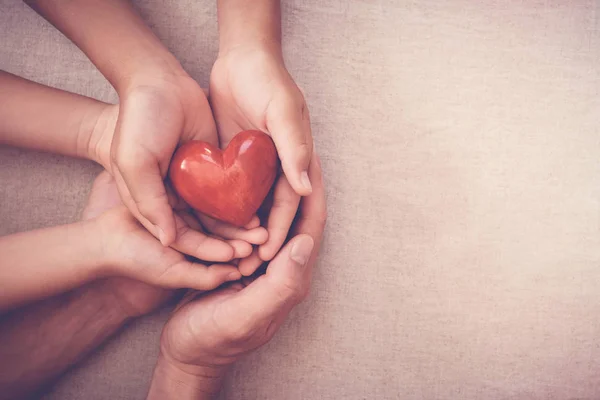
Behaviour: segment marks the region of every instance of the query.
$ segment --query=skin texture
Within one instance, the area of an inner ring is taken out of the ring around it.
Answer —
[[[270,260],[283,244],[297,210],[300,196],[312,192],[307,170],[312,152],[312,138],[305,98],[285,68],[281,51],[279,0],[263,0],[252,2],[241,0],[222,0],[218,2],[220,41],[219,57],[212,70],[210,84],[212,111],[204,93],[125,0],[81,0],[66,2],[59,0],[39,0],[27,2],[69,38],[84,52],[116,89],[120,100],[118,111],[113,113],[117,124],[109,136],[100,138],[103,165],[115,178],[123,202],[138,221],[165,245],[173,245],[178,250],[188,254],[190,250],[179,243],[177,223],[170,190],[163,182],[173,153],[177,147],[191,140],[201,140],[225,146],[238,132],[248,129],[260,130],[272,136],[281,160],[283,172],[277,180],[272,208],[266,223],[268,240],[263,233],[258,234],[263,243],[252,256],[240,263],[240,268],[249,273],[257,268],[263,260]],[[198,216],[202,223],[215,234],[232,239],[224,233],[247,237],[241,230]],[[256,228],[257,220],[253,220],[245,229]],[[205,235],[199,234],[196,239],[201,241]]]
[[[161,341],[161,353],[155,371],[148,399],[207,399],[216,397],[228,368],[238,359],[269,341],[281,325],[291,310],[308,295],[313,268],[316,260],[326,220],[326,206],[320,166],[317,157],[313,157],[309,170],[314,192],[302,200],[299,216],[292,230],[293,237],[269,264],[264,275],[250,281],[246,287],[241,282],[227,285],[209,293],[199,295],[192,293],[184,298],[163,330]]]
[[[270,239],[253,252],[252,256],[240,262],[239,269],[246,275],[250,275],[264,262],[272,259],[284,243],[297,211],[301,196],[311,194],[311,182],[306,172],[312,156],[313,144],[308,108],[304,96],[285,66],[281,46],[281,21],[279,0],[259,0],[250,2],[245,0],[218,0],[219,37],[219,55],[212,69],[210,80],[210,100],[222,147],[226,146],[239,131],[253,129],[263,131],[272,137],[277,149],[283,172],[276,181],[273,193],[273,206],[264,220]]]
[[[218,145],[216,128],[208,101],[200,86],[186,73],[176,59],[145,24],[127,0],[79,0],[66,2],[62,0],[40,0],[28,2],[31,6],[75,43],[90,59],[115,88],[119,96],[119,110],[114,131],[109,142],[108,170],[115,178],[123,203],[142,225],[166,246],[177,242],[177,219],[169,201],[169,192],[163,181],[166,176],[170,160],[177,146],[191,140],[203,140]]]
[[[0,237],[0,251],[2,258],[0,273],[2,288],[0,299],[0,311],[34,300],[53,295],[75,288],[95,279],[108,276],[123,276],[164,288],[195,288],[201,290],[211,290],[225,282],[239,279],[241,275],[235,266],[226,264],[207,265],[190,261],[182,254],[173,249],[163,247],[122,205],[113,208],[92,219],[71,224]],[[215,239],[207,238],[204,247],[201,243],[196,253],[204,259],[225,262],[236,256],[243,257],[249,253],[248,245],[238,250],[238,254],[231,253],[230,247],[219,241],[224,247],[219,251],[215,251]],[[105,171],[97,181],[97,184],[115,185],[111,178]]]
[[[264,200],[274,182],[278,165],[276,150],[270,137],[259,131],[245,131],[240,133],[230,142],[228,147],[223,151],[205,142],[197,141],[189,142],[178,149],[173,158],[170,168],[169,175],[175,191],[189,204],[198,211],[236,226],[244,226],[248,224]]]
[[[223,262],[248,256],[252,250],[251,244],[261,244],[266,240],[266,231],[255,224],[251,229],[233,227],[206,219],[206,226],[229,240],[222,240],[206,235],[194,215],[173,196],[177,231],[177,239],[171,248],[165,248],[145,230],[120,202],[115,203],[115,207],[91,220],[63,226],[22,233],[1,238],[2,263],[8,267],[0,270],[6,289],[1,291],[0,310],[70,289],[101,276],[126,276],[164,287],[193,287],[208,289],[228,280],[238,278],[237,269],[232,266],[207,267],[203,264],[191,263],[178,252],[184,253],[200,259]],[[88,158],[109,167],[110,147],[119,111],[119,107],[30,82],[6,73],[0,73],[0,103],[8,105],[0,109],[0,143]],[[107,174],[103,174],[99,181],[108,179]],[[30,252],[32,247],[39,251]]]

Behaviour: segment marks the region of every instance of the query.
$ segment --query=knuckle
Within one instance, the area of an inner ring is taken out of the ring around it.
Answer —
[[[154,283],[162,287],[170,287],[177,286],[178,280],[178,275],[177,271],[176,264],[168,264],[161,269],[158,269],[156,274],[153,279]]]

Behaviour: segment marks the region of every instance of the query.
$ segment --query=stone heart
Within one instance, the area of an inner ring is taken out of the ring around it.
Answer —
[[[202,213],[237,226],[243,226],[249,222],[267,195],[275,179],[278,166],[278,159],[276,149],[271,138],[263,132],[250,130],[241,132],[235,136],[224,151],[208,143],[201,141],[191,141],[181,146],[175,153],[170,165],[169,175],[175,191],[192,207]]]

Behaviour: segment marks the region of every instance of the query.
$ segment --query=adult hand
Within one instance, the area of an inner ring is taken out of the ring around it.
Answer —
[[[164,328],[161,340],[161,352],[148,398],[209,398],[218,392],[227,367],[244,355],[269,341],[294,306],[303,300],[308,294],[313,267],[316,259],[326,219],[326,207],[320,167],[317,158],[313,157],[309,169],[310,177],[313,183],[313,193],[302,199],[299,217],[293,228],[294,236],[269,264],[265,274],[244,287],[239,282],[204,295],[179,307]]]
[[[238,132],[249,129],[258,129],[272,136],[282,163],[283,173],[276,182],[273,194],[273,204],[268,216],[267,227],[269,238],[252,256],[240,263],[239,268],[244,275],[250,275],[265,261],[272,259],[279,250],[285,240],[297,210],[301,195],[311,194],[311,181],[307,173],[311,158],[313,145],[308,111],[303,94],[287,71],[283,61],[280,46],[257,42],[251,42],[223,50],[214,65],[210,80],[210,100],[217,124],[221,146],[225,147]]]

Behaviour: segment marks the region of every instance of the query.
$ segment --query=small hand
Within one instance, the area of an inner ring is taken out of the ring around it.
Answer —
[[[233,258],[238,258],[251,251],[251,244],[263,244],[267,239],[267,231],[260,226],[257,218],[245,228],[235,228],[201,215],[195,215],[201,220],[204,229],[228,241],[222,241],[208,237],[203,231],[202,227],[192,216],[191,210],[174,193],[167,184],[163,183],[162,176],[158,175],[159,181],[154,185],[144,185],[144,179],[135,182],[153,190],[164,191],[166,205],[176,224],[176,237],[171,247],[185,254],[201,259],[217,261],[227,261]],[[88,151],[91,157],[102,165],[117,179],[117,186],[123,176],[113,164],[110,150],[115,148],[116,130],[121,120],[128,124],[127,119],[118,117],[123,111],[124,106],[107,105],[100,115],[93,116],[95,128],[89,141]],[[156,96],[156,102],[149,105],[147,109],[143,107],[144,101],[133,102],[134,112],[126,115],[135,119],[137,114],[150,118],[146,113],[157,116],[161,113],[151,107],[156,107],[164,112],[169,108],[159,100],[160,95],[155,93],[146,99]],[[193,128],[193,133],[181,137],[182,142],[197,139],[215,143],[216,135],[198,128]],[[136,212],[138,206],[129,194],[127,186],[123,184],[119,187],[124,203]],[[170,147],[161,153],[159,144],[155,148],[161,155],[157,158],[166,157],[170,160]],[[160,131],[148,130],[148,144],[154,135],[161,138]],[[190,81],[191,91],[199,90],[205,100],[204,93],[194,82]],[[213,243],[209,254],[202,250],[208,247],[198,245],[205,242]],[[129,143],[129,149],[147,148],[147,144],[143,145]],[[197,99],[198,105],[208,107],[208,103],[203,103]],[[138,213],[139,220],[143,223],[146,219]],[[209,108],[208,113],[212,125],[212,115]],[[143,134],[132,128],[129,132]],[[153,142],[163,141],[162,145],[167,145],[162,138]],[[141,158],[137,157],[138,163],[142,166]],[[196,115],[202,114],[202,107]],[[140,170],[143,176],[150,177]],[[165,119],[160,117],[161,122]]]
[[[107,288],[116,298],[122,310],[129,316],[133,317],[143,315],[152,311],[171,297],[174,292],[173,291],[149,285],[130,278],[124,278],[116,277],[106,279],[103,286]],[[122,205],[116,186],[112,177],[108,173],[103,172],[96,178],[87,202],[82,214],[82,220],[89,220],[97,217],[108,210]]]
[[[203,295],[196,300],[181,305],[164,328],[161,340],[161,355],[155,376],[161,371],[169,371],[184,380],[205,379],[218,381],[228,366],[245,354],[266,343],[275,333],[293,307],[307,296],[314,265],[325,224],[326,210],[320,167],[315,156],[311,162],[309,170],[314,192],[302,200],[299,217],[293,230],[295,235],[270,263],[265,273],[245,287],[237,283]],[[201,383],[197,382],[198,390],[213,390],[207,387],[203,389]],[[161,386],[156,382],[155,389]]]
[[[163,180],[166,176],[171,158],[177,146],[191,140],[203,140],[216,145],[218,141],[212,113],[204,91],[183,69],[161,73],[154,73],[150,76],[135,76],[129,81],[128,85],[120,89],[120,104],[118,109],[108,109],[101,119],[108,122],[97,127],[103,134],[94,136],[97,156],[108,171],[114,176],[123,202],[135,217],[156,237],[165,245],[176,243],[174,247],[187,254],[197,256],[178,246],[177,227],[176,217],[169,203],[169,196]],[[111,130],[110,123],[114,123]]]
[[[238,132],[249,129],[256,129],[272,135],[282,163],[283,174],[276,182],[273,194],[273,205],[268,215],[267,226],[269,238],[252,256],[240,263],[240,271],[245,275],[251,275],[260,264],[273,258],[285,240],[299,205],[301,195],[311,194],[311,184],[307,172],[311,158],[313,146],[308,111],[303,94],[286,69],[280,52],[265,45],[240,45],[219,56],[213,67],[210,80],[210,100],[217,124],[221,146],[225,147]]]
[[[110,276],[123,276],[141,281],[135,282],[123,279],[114,279],[113,288],[135,314],[146,310],[145,304],[153,305],[167,296],[167,292],[152,288],[142,282],[166,288],[193,288],[201,290],[210,290],[225,282],[238,279],[241,275],[233,265],[217,265],[207,266],[189,261],[180,253],[170,248],[165,248],[137,222],[125,207],[121,205],[114,180],[104,171],[95,181],[89,200],[83,215],[83,219],[94,219],[102,246],[101,259],[106,260],[103,274]],[[211,259],[211,252],[220,241],[207,237],[199,246],[206,257]],[[142,305],[130,305],[136,301],[141,301]],[[131,295],[132,288],[140,297]]]

